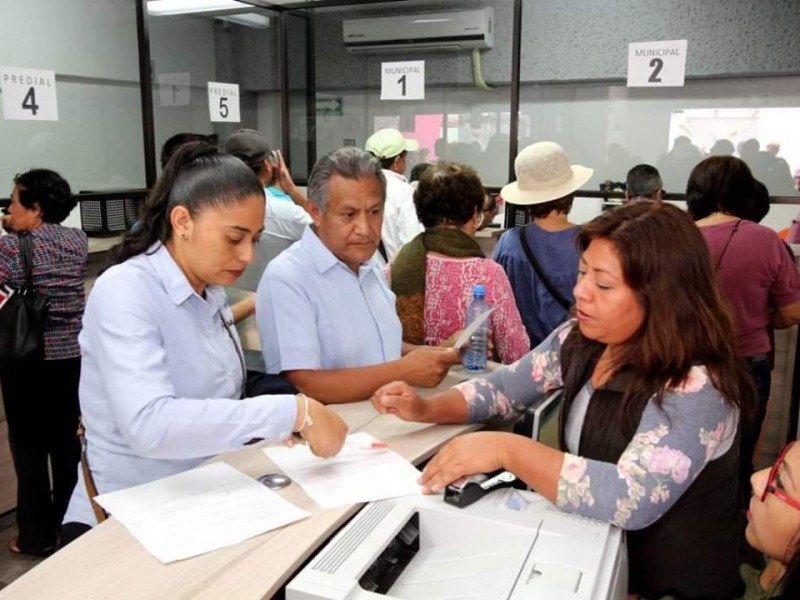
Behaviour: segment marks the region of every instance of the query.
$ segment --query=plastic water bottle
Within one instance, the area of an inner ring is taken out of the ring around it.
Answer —
[[[486,354],[489,319],[487,318],[470,338],[469,346],[463,351],[462,362],[465,370],[471,373],[485,372],[487,365],[487,358]],[[477,317],[491,307],[485,299],[485,286],[477,283],[473,288],[473,298],[467,308],[465,316],[464,327],[468,326]]]

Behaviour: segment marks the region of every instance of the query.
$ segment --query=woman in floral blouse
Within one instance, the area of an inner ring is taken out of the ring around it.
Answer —
[[[630,569],[629,592],[654,599],[670,594],[680,598],[730,598],[739,595],[742,585],[737,572],[742,516],[738,480],[739,423],[751,410],[755,394],[744,367],[736,360],[730,319],[719,298],[706,245],[688,215],[671,205],[641,203],[609,211],[585,226],[578,237],[581,259],[576,287],[576,319],[557,328],[540,346],[514,364],[424,400],[403,383],[391,383],[378,391],[373,401],[378,410],[407,420],[442,423],[510,421],[560,388],[565,400],[560,427],[560,451],[524,437],[502,432],[480,432],[454,439],[428,464],[420,480],[427,492],[439,492],[449,483],[467,474],[508,469],[564,511],[610,522],[627,530]]]

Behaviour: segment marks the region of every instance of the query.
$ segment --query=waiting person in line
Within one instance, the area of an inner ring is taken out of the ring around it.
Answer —
[[[651,165],[645,164],[639,164],[630,169],[627,174],[626,180],[625,203],[630,203],[642,201],[659,201],[663,200],[663,183],[660,175],[657,169]]]
[[[260,132],[250,129],[242,129],[234,132],[226,139],[224,150],[240,159],[252,169],[265,189],[266,199],[265,224],[260,243],[257,247],[255,260],[237,282],[237,287],[248,291],[255,292],[266,265],[279,254],[302,237],[303,233],[312,220],[308,210],[308,199],[295,185],[279,151],[273,151],[268,141]],[[234,305],[234,318],[237,320],[254,312],[255,308],[254,300]],[[279,191],[282,195],[284,189],[289,201],[277,196]],[[280,185],[280,190],[276,189],[275,185]]]
[[[494,311],[491,316],[490,334],[500,362],[512,363],[530,350],[530,343],[515,302],[507,276],[498,264],[487,258],[474,238],[482,220],[486,194],[480,179],[473,168],[456,163],[438,162],[424,173],[414,194],[417,213],[426,230],[400,249],[390,269],[392,291],[397,295],[397,310],[403,329],[403,342],[439,346],[465,325],[465,316],[475,284],[485,284],[486,299]]]
[[[161,175],[146,202],[140,231],[126,234],[121,244],[111,250],[112,266],[97,279],[89,298],[79,340],[83,358],[80,386],[81,409],[86,430],[88,465],[98,494],[107,493],[183,472],[218,454],[238,449],[256,440],[282,441],[298,431],[318,456],[335,455],[343,444],[347,427],[337,415],[313,399],[300,395],[278,395],[243,398],[245,362],[222,286],[232,285],[253,259],[254,249],[264,225],[264,192],[256,175],[238,159],[222,154],[206,143],[189,143],[179,148]],[[97,523],[81,473],[64,520],[63,537],[69,540]]]
[[[583,227],[577,241],[581,252],[580,275],[575,288],[576,317],[553,332],[542,344],[517,363],[425,399],[403,383],[392,383],[377,391],[372,401],[378,410],[411,421],[439,423],[509,421],[561,389],[564,395],[558,451],[524,436],[503,432],[478,432],[458,437],[443,448],[426,467],[420,481],[427,493],[436,493],[463,475],[507,469],[564,511],[612,523],[626,530],[630,568],[629,592],[653,599],[672,594],[680,598],[724,599],[737,596],[742,586],[737,571],[739,541],[743,525],[738,476],[739,421],[745,419],[754,403],[752,382],[737,357],[729,334],[731,323],[713,279],[713,269],[704,240],[686,213],[667,203],[636,203],[604,213]]]
[[[79,411],[78,390],[81,362],[78,339],[85,302],[84,285],[87,270],[88,242],[84,231],[60,225],[77,204],[68,184],[59,174],[47,169],[34,169],[15,177],[7,220],[11,231],[29,233],[32,243],[32,281],[37,293],[47,296],[50,302],[44,328],[45,353],[41,359],[0,360],[0,381],[13,461],[17,479],[17,536],[8,542],[10,552],[44,556],[55,550],[58,531],[75,483],[80,450],[76,434]],[[0,284],[18,289],[24,284],[24,274],[20,237],[14,232],[0,239]]]
[[[745,219],[743,213],[751,209],[756,188],[750,169],[742,160],[729,156],[715,156],[704,159],[691,171],[687,186],[687,205],[709,248],[721,290],[735,314],[735,337],[737,354],[746,362],[754,379],[758,393],[758,404],[751,428],[743,432],[742,449],[742,480],[745,485],[753,469],[752,460],[765,416],[770,393],[772,364],[769,357],[772,350],[770,328],[785,328],[800,322],[800,276],[792,258],[774,231]]]
[[[495,196],[486,192],[482,209],[482,218],[478,230],[482,230],[492,225],[499,212],[499,207]]]
[[[413,189],[406,179],[405,174],[407,166],[407,153],[415,151],[419,148],[417,140],[407,139],[396,129],[387,128],[376,131],[366,142],[365,149],[380,161],[385,179],[386,197],[378,256],[386,263],[391,263],[401,247],[424,230],[416,215],[413,200]]]
[[[180,146],[187,143],[200,141],[215,145],[217,144],[218,140],[217,134],[203,134],[187,132],[183,132],[174,135],[167,139],[162,146],[160,157],[160,165],[163,170],[171,157]]]
[[[758,180],[754,180],[754,186],[753,195],[749,204],[745,209],[740,216],[745,219],[752,221],[759,224],[768,214],[770,210],[770,194],[766,185]]]
[[[268,373],[281,373],[300,390],[326,403],[350,402],[369,398],[378,387],[397,378],[422,387],[434,387],[442,380],[451,365],[459,362],[458,352],[450,348],[428,347],[415,348],[403,344],[401,325],[395,310],[395,299],[378,264],[372,258],[380,240],[386,181],[379,162],[367,152],[353,148],[343,148],[330,153],[315,164],[307,181],[314,223],[299,241],[269,264],[258,287],[256,301],[261,346]]]
[[[768,600],[800,598],[800,445],[792,442],[784,448],[771,468],[755,472],[751,478],[753,493],[747,514],[748,524],[745,533],[747,540],[752,547],[765,555],[768,563],[763,571],[759,571],[748,565],[742,565],[741,572],[747,588],[741,600]]]
[[[419,180],[424,172],[428,169],[432,167],[432,163],[422,162],[417,164],[412,168],[410,173],[409,182],[413,190],[416,190]]]
[[[580,228],[568,220],[575,192],[589,180],[593,170],[579,165],[571,165],[565,150],[558,144],[551,142],[539,142],[524,148],[515,159],[516,181],[503,187],[500,195],[507,203],[525,206],[533,222],[525,227],[512,229],[502,235],[495,250],[494,260],[502,266],[509,278],[515,298],[532,346],[538,345],[560,324],[569,317],[569,308],[574,302],[572,292],[578,273],[578,255],[574,241]],[[536,264],[529,257],[523,242],[527,243]]]

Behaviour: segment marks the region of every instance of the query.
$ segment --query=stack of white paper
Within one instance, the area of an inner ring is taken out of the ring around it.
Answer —
[[[421,493],[421,487],[416,483],[421,474],[412,464],[395,452],[391,451],[369,434],[362,432],[348,435],[341,452],[334,458],[321,458],[314,456],[307,444],[298,444],[291,448],[283,447],[265,448],[264,452],[322,508],[331,508],[339,506]]]
[[[234,544],[309,516],[307,512],[298,508],[250,477],[238,471],[226,463],[215,463],[160,480],[119,491],[97,496],[96,501],[121,522],[144,547],[164,563],[184,559]]]

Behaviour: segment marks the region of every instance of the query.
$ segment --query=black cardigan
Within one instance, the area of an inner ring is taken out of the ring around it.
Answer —
[[[733,445],[722,457],[709,463],[678,501],[657,521],[644,529],[626,532],[630,567],[629,592],[656,599],[669,594],[681,598],[731,599],[741,596],[743,585],[739,573],[739,546],[744,525],[744,513],[739,491],[738,462],[740,432]],[[594,392],[590,400],[580,437],[579,455],[585,458],[616,464],[633,437],[648,399],[643,397],[630,414],[622,420],[619,410],[624,392],[632,377],[623,371]],[[561,353],[561,359],[565,396],[560,425],[560,446],[566,452],[564,430],[569,409],[577,393],[590,378],[605,345],[588,340],[575,328],[564,342]]]

